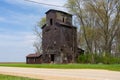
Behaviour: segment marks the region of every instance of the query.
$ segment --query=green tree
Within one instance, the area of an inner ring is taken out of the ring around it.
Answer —
[[[41,44],[42,38],[42,34],[41,30],[42,26],[46,24],[46,17],[45,17],[41,18],[41,19],[37,24],[37,26],[35,26],[34,31],[35,34],[37,38],[36,39],[36,40],[33,45],[34,46],[37,53],[42,53],[42,42]]]
[[[87,49],[89,53],[98,52],[102,52],[109,53],[113,52],[112,47],[117,33],[120,27],[119,28],[120,24],[120,0],[68,0],[66,6],[69,11],[76,16],[76,18],[79,22],[79,26],[81,30],[80,31],[79,33],[82,34],[83,37],[85,41],[85,44],[83,44],[87,46],[86,50]]]

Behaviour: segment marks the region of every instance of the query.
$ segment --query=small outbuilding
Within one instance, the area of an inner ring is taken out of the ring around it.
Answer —
[[[34,54],[30,54],[26,56],[26,63],[29,64],[38,64],[42,63],[42,58],[41,60],[42,55],[38,53],[32,53]]]

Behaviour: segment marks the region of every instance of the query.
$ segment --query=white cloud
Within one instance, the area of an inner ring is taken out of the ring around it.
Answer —
[[[64,10],[64,11],[67,9],[54,6],[51,6],[39,4],[34,3],[23,0],[4,0],[7,2],[11,4],[19,5],[24,8],[23,6],[27,6],[31,8],[35,8],[40,9],[40,7],[42,7],[50,9],[50,8],[60,10]],[[30,1],[35,1],[36,2],[48,4],[60,6],[64,6],[64,4],[65,4],[67,0],[32,0]]]
[[[41,16],[39,15],[41,14],[37,15],[33,12],[34,13],[24,13],[24,11],[17,11],[13,9],[9,8],[8,9],[3,7],[0,7],[1,11],[2,11],[0,15],[0,56],[1,54],[0,58],[0,62],[5,61],[3,62],[8,61],[6,62],[11,61],[9,62],[16,61],[25,61],[25,56],[29,54],[30,53],[34,52],[33,42],[34,42],[36,38],[32,31],[32,29],[37,23]],[[3,14],[4,13],[6,14]]]
[[[11,15],[5,16],[0,16],[0,22],[3,22],[9,24],[14,24],[15,26],[15,24],[23,26],[27,26],[25,27],[30,26],[28,27],[33,26],[39,21],[40,18],[40,15],[26,14],[19,13],[15,12],[9,12],[9,11],[7,12]]]
[[[0,47],[7,46],[21,47],[26,46],[32,46],[35,39],[36,39],[35,35],[31,32],[9,32],[7,33],[0,33]],[[17,44],[17,45],[16,46],[16,44]],[[23,44],[24,44],[24,45],[23,46]]]
[[[0,22],[3,22],[7,24],[14,24],[15,26],[15,24],[28,27],[35,26],[42,16],[39,14],[36,15],[32,13],[32,12],[27,14],[23,13],[15,12],[11,10],[7,9],[1,9],[5,11],[3,12],[7,12],[5,13],[9,15],[5,16],[0,16]],[[52,7],[44,5],[41,5],[25,1],[26,0],[4,0],[8,3],[13,4],[15,4],[17,7],[18,5],[25,8],[27,6],[31,8],[32,7],[34,7],[35,10],[38,10],[39,13],[40,9],[40,8],[45,7],[49,9],[49,8],[58,9],[56,10],[61,10],[65,11],[63,10],[67,11],[65,9],[57,7]],[[61,6],[65,4],[66,0],[51,0],[53,1],[49,0],[32,0],[34,1],[42,3],[50,4],[57,5]]]
[[[65,4],[66,0],[32,0],[34,1],[44,3],[51,4],[55,5],[62,6]]]
[[[34,3],[29,2],[29,1],[33,1],[47,4],[51,4],[55,5],[62,6],[65,4],[66,0],[4,0],[6,1],[13,4],[20,4],[29,5],[34,5],[34,7],[36,5],[38,4],[35,4],[35,5],[34,4]]]
[[[36,38],[34,34],[31,33],[33,32],[13,32],[9,31],[8,33],[4,34],[4,33],[0,33],[0,55],[3,55],[1,56],[0,57],[0,62],[16,62],[25,61],[25,56],[29,54],[30,53],[34,52],[34,50],[33,43]],[[4,32],[4,30],[2,31]]]
[[[0,22],[6,21],[5,20],[5,18],[1,17],[0,18]]]

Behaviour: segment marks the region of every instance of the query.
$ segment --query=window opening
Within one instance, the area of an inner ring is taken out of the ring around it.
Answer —
[[[50,25],[53,25],[53,19],[50,19]]]
[[[63,18],[63,23],[64,21],[64,16]]]

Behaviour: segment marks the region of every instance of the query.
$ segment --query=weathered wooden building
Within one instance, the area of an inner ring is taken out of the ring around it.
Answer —
[[[72,26],[72,15],[61,11],[55,10],[48,10],[50,11],[46,12],[46,23],[42,28],[42,32],[43,38],[42,42],[43,56],[43,60],[46,64],[48,62],[61,63],[70,63],[75,61],[75,57],[77,48],[77,37],[76,39],[77,34],[76,27]]]
[[[46,23],[42,28],[42,52],[43,50],[41,57],[39,57],[43,64],[44,63],[71,63],[75,62],[79,54],[78,52],[77,43],[77,28],[72,25],[72,15],[68,13],[56,10],[50,10],[46,12]],[[26,57],[29,58],[29,57],[30,56]],[[34,60],[33,57],[32,59]]]
[[[38,53],[32,53],[34,54],[30,54],[26,56],[26,63],[29,64],[38,64],[42,63],[42,57],[41,59],[42,55]]]

